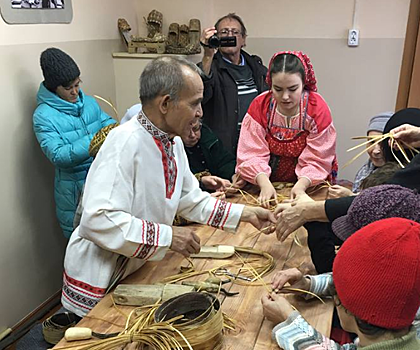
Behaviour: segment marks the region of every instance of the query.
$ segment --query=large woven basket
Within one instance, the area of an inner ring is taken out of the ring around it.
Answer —
[[[220,349],[222,345],[223,316],[221,310],[219,300],[214,296],[208,293],[190,292],[173,298],[166,301],[156,310],[154,318],[156,322],[159,322],[172,319],[183,314],[183,318],[175,321],[176,328],[183,334],[190,344],[196,350],[211,350]],[[177,340],[182,344],[184,349],[188,348],[181,337]]]

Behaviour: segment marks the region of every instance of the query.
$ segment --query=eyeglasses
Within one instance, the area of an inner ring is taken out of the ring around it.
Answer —
[[[336,294],[333,299],[335,307],[338,307],[342,305],[341,301],[340,300]]]
[[[193,126],[191,130],[195,133],[201,130],[202,126],[202,122],[200,121],[195,125]]]
[[[218,33],[220,37],[225,37],[229,36],[229,32],[230,34],[231,32],[232,36],[238,36],[242,35],[242,32],[236,29],[230,29],[224,28],[226,29],[221,29]]]

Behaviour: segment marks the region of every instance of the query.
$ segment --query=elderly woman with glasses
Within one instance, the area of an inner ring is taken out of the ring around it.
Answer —
[[[190,169],[196,176],[200,183],[202,189],[213,192],[214,190],[216,196],[218,192],[222,192],[232,186],[230,180],[233,176],[235,171],[236,161],[235,157],[223,147],[222,143],[207,125],[203,125],[201,120],[197,121],[189,135],[182,136],[182,138],[187,156],[189,161]],[[238,184],[235,181],[235,186]]]
[[[218,20],[214,26],[203,30],[201,37],[201,43],[204,48],[203,60],[199,64],[204,73],[203,80],[204,84],[203,115],[204,121],[215,133],[221,139],[227,150],[236,155],[240,126],[248,108],[253,99],[268,88],[265,82],[267,70],[258,56],[250,55],[242,49],[246,43],[247,31],[241,18],[232,12]],[[208,45],[209,39],[216,34],[219,38],[228,36],[236,38],[236,46],[213,48]]]

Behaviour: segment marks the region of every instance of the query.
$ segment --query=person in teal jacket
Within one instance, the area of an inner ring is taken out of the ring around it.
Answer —
[[[89,145],[94,135],[102,128],[116,121],[102,111],[95,99],[84,94],[80,87],[80,71],[74,60],[64,52],[57,48],[49,48],[42,53],[40,61],[44,79],[40,85],[37,97],[37,107],[33,115],[33,126],[35,134],[43,152],[55,167],[55,191],[56,213],[65,237],[69,238],[73,230],[73,224],[74,216],[87,174],[93,160],[89,155]]]

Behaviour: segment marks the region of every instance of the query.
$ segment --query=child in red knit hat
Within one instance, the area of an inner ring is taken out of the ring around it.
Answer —
[[[285,350],[345,349],[350,350],[362,348],[366,350],[420,350],[420,342],[415,332],[420,333],[419,321],[420,293],[420,225],[413,221],[401,218],[388,218],[367,225],[348,238],[339,251],[334,262],[332,274],[304,277],[297,269],[293,269],[277,272],[273,279],[273,289],[279,290],[288,282],[294,287],[311,291],[320,296],[333,296],[342,327],[349,332],[356,333],[359,338],[359,344],[346,344],[342,346],[323,336],[310,326],[285,298],[273,293],[262,298],[263,309],[265,317],[277,324],[273,330],[273,336],[281,348]]]

